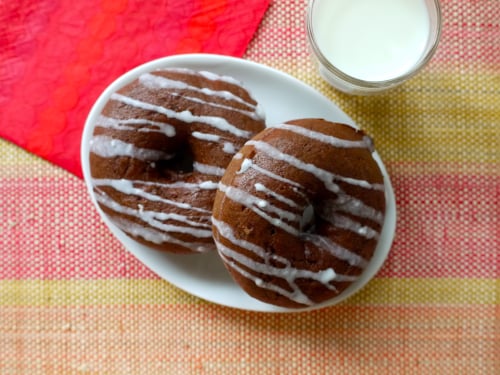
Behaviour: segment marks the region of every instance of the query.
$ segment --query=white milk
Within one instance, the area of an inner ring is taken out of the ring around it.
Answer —
[[[429,11],[424,0],[316,0],[313,16],[313,28],[317,45],[323,54],[336,68],[353,77],[368,81],[381,81],[395,78],[406,73],[416,65],[422,57],[429,41],[430,27]]]

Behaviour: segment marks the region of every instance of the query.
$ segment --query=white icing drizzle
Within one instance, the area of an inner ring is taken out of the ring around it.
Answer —
[[[299,223],[301,218],[299,215],[293,213],[279,208],[271,204],[240,189],[219,183],[219,190],[225,194],[230,199],[248,208],[271,224],[278,227],[295,236],[299,236],[299,230],[283,221],[285,220],[292,222]],[[273,217],[267,213],[277,214],[279,218]]]
[[[236,148],[234,144],[230,142],[224,142],[223,148],[223,152],[230,154],[234,154],[236,152]]]
[[[182,241],[164,232],[159,231],[152,228],[145,227],[137,223],[128,220],[122,217],[113,217],[113,223],[126,233],[136,237],[141,237],[150,242],[157,244],[169,243],[181,246],[189,249],[195,252],[207,252],[213,250],[215,246],[211,244],[198,243],[190,241]]]
[[[257,106],[244,100],[240,97],[226,90],[218,91],[207,88],[202,88],[190,85],[185,82],[147,73],[139,76],[139,82],[149,89],[173,89],[186,90],[201,93],[210,96],[218,97],[228,101],[234,101],[244,105],[252,109],[251,111],[243,110],[227,105],[213,102],[205,101],[199,98],[178,94],[173,92],[169,92],[169,95],[176,96],[182,96],[183,99],[198,103],[241,113],[256,120],[260,120],[261,118],[255,110]]]
[[[221,142],[222,138],[221,136],[213,134],[195,131],[191,133],[192,136],[197,139],[209,142]],[[226,141],[223,144],[222,151],[226,153],[233,154],[236,152],[236,148],[234,144],[230,142]]]
[[[289,124],[283,123],[285,124],[276,124],[269,127],[290,131],[303,136],[340,148],[366,148],[370,149],[372,144],[370,137],[365,136],[360,140],[356,141],[348,140],[343,139],[305,128],[300,126]]]
[[[158,72],[164,71],[168,71],[180,73],[188,75],[195,75],[199,74],[208,79],[214,81],[218,80],[223,81],[236,85],[242,85],[239,81],[232,77],[223,75],[219,75],[215,73],[207,71],[195,71],[191,69],[187,68],[182,68],[170,67],[166,69],[157,69]]]
[[[146,211],[140,208],[136,209],[122,205],[109,197],[101,191],[97,191],[98,194],[95,195],[97,202],[105,206],[118,213],[123,214],[140,219],[152,227],[167,232],[182,233],[191,235],[200,238],[210,238],[213,232],[209,229],[196,229],[202,225],[200,223],[191,221],[185,215],[169,214],[161,212],[151,211]],[[187,224],[189,226],[182,226],[162,223],[165,220],[173,220]]]
[[[226,263],[233,269],[248,279],[252,280],[258,287],[271,290],[297,303],[310,306],[314,303],[306,296],[294,282],[291,283],[287,280],[293,291],[289,291],[274,284],[269,282],[265,282],[263,279],[248,272],[239,266],[236,262],[244,265],[250,268],[260,265],[260,263],[253,261],[249,258],[245,257],[216,241],[215,242],[219,253]],[[279,270],[281,269],[273,267],[274,270]],[[274,272],[266,272],[265,274],[272,273]],[[273,275],[276,276],[283,276],[281,275]],[[233,261],[229,258],[235,259]],[[262,269],[264,267],[257,267]]]
[[[216,81],[218,80],[226,82],[231,84],[240,86],[241,82],[230,76],[223,75],[219,75],[215,73],[207,71],[199,71],[198,73],[202,75],[204,77],[210,80]]]
[[[235,159],[241,159],[243,156],[243,154],[239,152],[237,153],[232,157]]]
[[[267,176],[278,181],[291,185],[299,190],[295,192],[297,192],[304,189],[302,185],[296,182],[278,175],[253,163],[251,166],[251,168],[257,171],[262,174]]]
[[[223,176],[225,171],[225,169],[217,166],[209,165],[196,162],[194,162],[193,165],[193,170],[203,174],[210,175],[219,176]]]
[[[358,255],[351,251],[335,243],[325,236],[321,236],[317,234],[307,233],[301,233],[300,238],[303,240],[308,241],[315,245],[320,250],[326,251],[333,256],[337,258],[348,262],[352,266],[363,268],[367,266],[368,262],[364,259]],[[307,242],[306,245],[307,248]]]
[[[198,189],[207,190],[214,190],[218,188],[218,183],[208,180],[207,181],[203,181],[199,183],[189,183],[181,181],[177,181],[172,183],[163,183],[143,181],[141,182],[137,181],[137,183],[141,183],[144,185],[155,186],[159,186],[164,188],[175,189],[185,189],[194,190]]]
[[[301,208],[296,202],[282,195],[277,193],[272,190],[267,188],[264,184],[260,183],[255,183],[254,186],[255,190],[259,192],[263,192],[268,195],[269,195],[279,201],[286,204],[291,207],[296,208]]]
[[[108,186],[123,194],[138,196],[144,199],[155,202],[159,202],[179,208],[205,214],[211,214],[212,211],[192,206],[191,204],[170,200],[154,194],[145,191],[139,188],[134,186],[134,182],[126,179],[93,179],[92,182],[95,187]],[[155,183],[146,183],[142,182],[137,182],[137,184],[151,185]],[[210,183],[207,187],[214,188]]]
[[[380,224],[383,224],[383,214],[369,206],[368,206],[358,199],[355,198],[348,195],[344,192],[336,185],[338,199],[333,203],[326,206],[331,208],[329,212],[325,212],[321,215],[324,219],[332,217],[337,215],[332,215],[333,212],[344,212],[354,214],[360,217],[368,218]],[[252,163],[251,167],[264,175],[299,188],[295,190],[298,194],[303,190],[302,186],[296,182],[282,177]],[[375,238],[378,234],[369,228],[353,222],[349,227],[343,228],[354,230],[359,234],[368,238]],[[307,197],[304,198],[308,201]]]
[[[263,248],[251,242],[237,238],[234,233],[230,225],[212,217],[212,223],[217,230],[219,235],[234,245],[251,252],[261,258],[262,262],[256,261],[224,245],[220,241],[216,241],[217,249],[228,264],[245,277],[249,278],[259,287],[272,290],[298,303],[307,305],[311,305],[312,301],[305,295],[295,283],[296,279],[302,278],[314,280],[321,283],[327,288],[331,290],[336,290],[334,286],[329,283],[333,281],[354,281],[358,277],[337,274],[331,267],[317,272],[309,270],[300,269],[293,267],[288,259],[268,252]],[[258,273],[284,279],[288,284],[292,290],[291,292],[271,283],[266,282],[260,278],[246,271],[237,265],[236,262]],[[282,267],[271,266],[270,261],[278,262]]]
[[[300,169],[312,174],[321,181],[322,181],[327,189],[337,194],[340,190],[339,186],[332,181],[343,181],[353,185],[376,190],[383,190],[384,186],[380,184],[372,184],[364,180],[360,180],[337,175],[309,163],[307,163],[299,159],[292,155],[284,153],[271,145],[263,141],[250,140],[245,144],[254,146],[258,150],[265,153],[270,157],[277,160],[283,161],[293,166],[298,169]]]
[[[154,186],[166,189],[185,189],[194,190],[198,189],[207,190],[215,190],[218,186],[218,182],[214,182],[209,180],[196,183],[191,183],[180,181],[169,183],[160,182],[156,181],[132,180],[121,179],[117,180],[107,179],[93,179],[93,181],[97,186],[101,184],[112,181],[120,181],[119,183],[123,182],[128,181],[134,185]]]
[[[183,94],[173,93],[175,92],[169,92],[168,95],[178,97],[182,97],[182,99],[186,100],[203,105],[239,113],[248,117],[254,120],[262,120],[262,112],[256,109],[249,111],[213,102],[205,101],[199,98],[187,96]],[[238,97],[231,94],[234,98],[238,98],[241,102],[248,106],[255,107],[251,104],[245,102]],[[205,91],[209,89],[200,89],[200,91]],[[230,100],[229,98],[226,99]]]
[[[219,183],[217,182],[209,181],[205,181],[199,184],[200,189],[210,190],[214,190],[218,188]]]
[[[196,72],[192,70],[184,68],[168,68],[167,71],[172,71],[192,75],[196,75],[197,73],[210,80],[215,81],[221,81],[241,87],[243,87],[243,83],[239,81],[231,76],[219,75],[212,72],[204,71],[200,71]],[[251,93],[247,93],[253,100],[257,102],[257,105],[253,105],[256,116],[260,119],[265,120],[265,112],[261,104],[252,97]]]
[[[181,112],[177,112],[162,106],[156,105],[135,99],[129,97],[118,93],[113,93],[110,98],[111,100],[115,100],[134,107],[149,111],[160,113],[170,118],[174,118],[187,123],[200,122],[215,128],[232,134],[238,137],[249,138],[251,137],[251,132],[239,128],[229,123],[224,118],[211,116],[199,116],[193,115],[190,111],[186,110]]]
[[[379,233],[373,229],[368,226],[364,226],[348,217],[337,213],[334,215],[330,215],[320,213],[320,217],[333,225],[338,228],[350,231],[359,235],[367,239],[379,239]]]
[[[383,214],[369,206],[360,200],[348,195],[337,186],[332,190],[336,190],[337,198],[321,207],[319,213],[322,218],[339,228],[352,231],[368,239],[374,238],[378,239],[379,233],[375,230],[338,213],[341,212],[346,212],[362,218],[367,218],[379,224],[383,224]],[[277,226],[293,235],[299,235],[301,232],[285,223],[259,210],[265,208],[269,203],[262,205],[256,196],[253,201],[243,198],[241,193],[236,194],[232,193],[232,199],[237,201],[246,206],[273,225]],[[244,159],[241,167],[239,173],[245,173],[250,167],[265,175],[293,186],[296,192],[303,190],[302,186],[296,182],[277,175],[263,168],[258,166],[249,159]],[[282,196],[267,188],[262,183],[256,183],[254,186],[257,191],[264,192],[274,198],[295,208],[299,205],[294,201]],[[312,170],[313,174],[318,175],[319,174],[323,181],[332,182],[329,174],[322,175],[313,168],[304,165],[302,169]],[[305,210],[301,221],[300,230],[310,222],[305,216],[308,210]],[[226,188],[222,186],[222,191]],[[279,158],[281,160],[288,158]]]
[[[212,134],[194,131],[191,134],[194,138],[210,142],[219,142],[221,138],[220,136]]]
[[[238,174],[242,174],[246,172],[248,169],[252,167],[252,160],[245,158],[242,162],[240,168],[236,173]]]
[[[335,200],[327,200],[323,202],[322,210],[324,211],[321,215],[330,216],[337,212],[349,213],[359,217],[369,219],[381,225],[383,224],[384,217],[383,213],[367,205],[360,200],[353,197],[346,195],[344,192],[343,194],[339,194]]]
[[[161,151],[136,147],[135,145],[104,135],[97,135],[92,138],[90,144],[90,152],[104,158],[108,158],[120,156],[124,156],[133,158],[144,161],[159,160],[166,160],[171,159],[174,155],[166,153]]]
[[[219,253],[229,267],[233,269],[246,278],[252,281],[261,288],[270,290],[284,296],[289,299],[295,302],[306,305],[310,306],[314,304],[296,285],[295,289],[291,292],[274,284],[265,281],[261,278],[250,273],[245,270],[237,265],[237,263],[227,258],[227,256],[219,252]],[[216,242],[216,247],[223,246]]]
[[[242,87],[243,87],[243,83],[234,78],[230,76],[220,75],[218,75],[212,72],[204,71],[197,72],[206,78],[212,80],[219,80],[235,85]],[[256,99],[252,97],[251,93],[247,93],[253,100],[257,102],[257,106],[254,106],[257,117],[263,120],[265,119],[265,113],[263,108],[259,102],[255,100]]]
[[[96,121],[96,126],[106,128],[110,128],[120,130],[126,130],[142,132],[155,132],[163,134],[169,137],[174,137],[176,133],[175,128],[171,125],[161,122],[135,118],[136,119],[118,119],[107,117],[101,114]],[[147,125],[150,127],[142,127],[139,125]],[[151,126],[156,127],[151,129]]]

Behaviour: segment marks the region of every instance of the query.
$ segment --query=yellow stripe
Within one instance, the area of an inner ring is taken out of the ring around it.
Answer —
[[[456,279],[452,278],[442,279],[409,279],[387,278],[375,278],[366,287],[347,301],[350,304],[398,304],[411,305],[418,304],[469,305],[484,304],[489,305],[496,304],[500,304],[498,293],[500,289],[500,279]]]
[[[479,176],[494,178],[499,178],[499,169],[498,164],[490,163],[447,162],[404,162],[386,162],[386,166],[391,176],[392,175],[406,178],[415,176],[422,177],[426,177],[439,175],[456,176]]]
[[[70,306],[148,304],[152,305],[173,304],[193,304],[204,303],[201,299],[192,296],[161,280],[134,280],[114,279],[112,280],[75,280],[53,281],[30,280],[26,281],[0,281],[0,306]],[[432,305],[438,304],[443,305],[488,305],[499,304],[498,295],[500,288],[500,280],[490,279],[413,279],[375,278],[364,289],[346,301],[346,305],[419,305],[423,304]]]
[[[54,165],[43,159],[15,145],[0,138],[0,179],[13,178],[53,177],[63,177],[72,176],[75,180],[78,179],[61,168],[55,168]]]
[[[498,102],[498,90],[494,90],[491,85],[497,78],[487,74],[472,74],[460,76],[440,72],[423,74],[416,77],[400,87],[381,95],[365,97],[354,97],[336,93],[321,83],[320,90],[328,97],[334,101],[364,129],[373,137],[378,151],[386,161],[494,163],[500,162],[500,124],[498,120],[500,113]]]
[[[107,280],[54,280],[0,281],[0,305],[27,306],[37,306],[110,305],[133,304],[151,304],[196,303],[200,301],[163,280],[111,279]]]
[[[291,62],[286,59],[280,61],[270,60],[270,65],[286,72],[314,87],[335,103],[374,138],[377,149],[385,161],[454,162],[481,163],[500,163],[500,106],[498,100],[498,71],[482,68],[458,70],[453,66],[436,65],[428,68],[401,86],[387,92],[371,96],[356,96],[344,94],[331,88],[319,75],[309,58],[303,57],[301,63]]]
[[[15,163],[18,164],[30,164],[42,161],[42,159],[35,156],[31,153],[25,151],[14,144],[0,138],[0,165],[11,165]]]

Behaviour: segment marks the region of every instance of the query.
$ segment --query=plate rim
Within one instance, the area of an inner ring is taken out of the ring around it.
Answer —
[[[95,117],[100,114],[111,94],[132,81],[144,72],[169,67],[181,67],[192,64],[199,65],[207,65],[206,70],[210,71],[209,64],[228,64],[237,69],[245,68],[254,71],[265,72],[288,83],[295,85],[322,100],[345,117],[344,122],[358,129],[360,127],[331,100],[315,89],[302,81],[284,72],[257,62],[231,56],[200,53],[167,56],[149,61],[130,70],[118,77],[106,87],[94,103],[85,121],[82,135],[80,148],[81,164],[85,183],[92,202],[104,223],[125,249],[131,253],[134,257],[162,279],[187,293],[210,303],[246,311],[284,313],[302,312],[315,310],[338,304],[364,288],[369,281],[376,275],[386,260],[391,249],[395,234],[397,213],[394,190],[385,166],[377,151],[373,151],[373,156],[382,172],[384,179],[386,205],[384,221],[379,241],[369,265],[357,280],[338,296],[322,303],[301,308],[286,308],[268,304],[248,296],[244,290],[231,280],[237,288],[255,303],[256,308],[241,306],[236,303],[231,304],[218,301],[196,292],[162,275],[154,264],[146,260],[147,257],[138,254],[138,249],[145,247],[129,237],[114,225],[102,211],[96,201],[91,182],[90,169],[88,160],[89,148],[89,143],[93,130]],[[172,256],[183,257],[203,256],[207,254],[198,254],[176,255],[149,249],[157,255],[168,258]],[[135,248],[132,248],[125,243],[133,243]],[[243,81],[244,86],[248,85]]]

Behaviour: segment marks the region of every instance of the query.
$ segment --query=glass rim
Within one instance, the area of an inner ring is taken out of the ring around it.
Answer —
[[[317,0],[309,0],[306,16],[306,28],[309,44],[313,51],[315,56],[324,68],[346,82],[363,88],[374,89],[388,87],[396,85],[410,78],[418,73],[431,59],[438,47],[441,35],[442,23],[442,14],[439,0],[433,0],[436,12],[436,31],[431,46],[417,63],[405,73],[396,77],[390,79],[373,81],[361,79],[350,75],[339,69],[326,58],[317,44],[313,28],[313,8]]]

